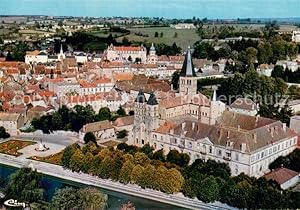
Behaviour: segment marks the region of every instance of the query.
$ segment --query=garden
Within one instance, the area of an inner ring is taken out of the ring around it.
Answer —
[[[15,140],[10,140],[0,144],[0,153],[3,153],[8,155],[12,155],[16,157],[17,157],[23,154],[17,151],[31,145],[36,144],[36,142],[27,141]]]

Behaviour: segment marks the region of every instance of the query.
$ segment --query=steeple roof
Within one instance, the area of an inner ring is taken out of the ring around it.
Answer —
[[[152,44],[150,50],[151,51],[156,51],[156,50],[153,43]]]
[[[194,77],[198,76],[196,74],[192,60],[191,51],[189,46],[187,53],[186,51],[185,59],[183,64],[182,69],[180,73],[180,76],[185,77]]]
[[[158,105],[158,104],[155,94],[152,92],[150,95],[150,96],[147,103],[149,105]]]
[[[146,98],[142,89],[140,89],[136,99],[135,102],[142,103],[146,103],[147,102]]]

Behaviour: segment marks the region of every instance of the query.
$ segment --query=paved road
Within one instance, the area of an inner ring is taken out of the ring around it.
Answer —
[[[32,167],[36,169],[40,172],[44,174],[81,183],[88,185],[102,188],[118,192],[135,196],[173,205],[186,208],[193,209],[199,209],[204,210],[209,209],[234,209],[219,203],[210,204],[206,204],[196,199],[192,199],[184,197],[180,194],[173,195],[169,195],[161,192],[149,189],[143,189],[139,186],[130,184],[126,185],[108,180],[101,179],[97,177],[86,174],[72,172],[72,171],[64,169],[60,166],[45,163],[26,159],[21,157],[16,158],[16,157],[0,154],[0,163],[17,167]]]
[[[61,135],[51,134],[40,134],[34,135],[30,134],[28,135],[24,135],[12,136],[11,139],[19,139],[39,141],[40,139],[45,143],[51,143],[60,145],[65,146],[67,146],[74,143],[79,140],[76,137],[72,136]]]

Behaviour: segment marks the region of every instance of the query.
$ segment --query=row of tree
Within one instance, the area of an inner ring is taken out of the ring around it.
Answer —
[[[215,49],[213,44],[207,42],[203,42],[199,41],[194,44],[194,51],[193,55],[195,58],[208,59],[215,61],[222,58],[228,59],[232,59],[234,61],[230,66],[228,62],[225,70],[229,72],[238,72],[245,73],[249,69],[248,67],[252,64],[268,64],[272,63],[275,64],[278,60],[282,60],[295,58],[299,50],[299,46],[293,42],[284,39],[282,36],[277,35],[267,40],[263,40],[259,42],[255,40],[248,39],[248,40],[243,39],[225,44],[219,49]]]
[[[126,116],[126,113],[124,109],[120,107],[116,113],[111,113],[108,107],[104,107],[100,109],[98,113],[96,114],[92,107],[89,104],[85,107],[81,105],[76,105],[73,109],[69,109],[64,105],[51,115],[45,115],[37,119],[37,118],[33,119],[31,123],[34,128],[38,130],[42,130],[45,133],[49,133],[56,130],[60,130],[73,131],[78,132],[85,124],[94,122],[99,121],[108,120],[113,121],[120,117]]]
[[[254,70],[250,70],[244,75],[238,73],[234,75],[234,77],[221,81],[221,85],[218,91],[218,95],[225,103],[229,104],[233,103],[236,98],[241,97],[247,97],[251,99],[260,106],[259,113],[261,116],[274,119],[279,120],[285,123],[289,123],[289,120],[292,115],[292,110],[287,106],[282,107],[278,105],[288,92],[288,87],[284,81],[279,78],[275,78],[271,77],[261,76]]]
[[[103,149],[96,147],[94,144],[90,143],[82,148],[75,144],[68,147],[64,150],[62,161],[64,167],[77,171],[93,174],[105,179],[111,179],[125,184],[130,183],[137,184],[144,188],[149,188],[168,193],[182,192],[186,196],[193,198],[197,198],[207,203],[209,202],[220,201],[234,207],[255,209],[260,208],[300,208],[299,196],[299,192],[295,192],[283,191],[278,184],[273,181],[268,181],[263,178],[257,179],[244,174],[234,177],[231,176],[230,169],[228,165],[224,163],[218,163],[212,160],[205,162],[199,159],[192,164],[188,166],[189,158],[185,160],[185,155],[172,149],[165,157],[163,150],[154,151],[148,144],[140,148],[123,143],[119,145],[117,150],[112,149]]]
[[[137,152],[133,155],[120,150],[108,149],[100,149],[94,144],[90,142],[82,148],[75,144],[67,147],[64,151],[62,161],[63,166],[77,172],[81,171],[87,173],[97,176],[104,179],[111,179],[126,184],[130,183],[137,184],[145,188],[149,188],[159,190],[168,193],[175,193],[181,191],[184,181],[183,177],[176,167],[172,167],[170,164],[166,165],[159,161],[152,161],[145,153]]]

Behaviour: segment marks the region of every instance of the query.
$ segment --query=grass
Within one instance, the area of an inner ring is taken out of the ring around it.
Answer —
[[[188,45],[193,45],[195,42],[200,40],[199,36],[198,35],[194,29],[188,30],[190,29],[184,29],[180,30],[174,29],[170,27],[151,27],[147,28],[129,28],[127,29],[131,32],[130,34],[126,36],[130,41],[145,41],[151,43],[164,43],[168,45],[172,45],[174,42],[183,49],[186,49]],[[154,37],[155,33],[156,32],[160,33],[162,32],[163,33],[163,37]],[[134,33],[140,33],[144,35],[148,35],[148,37],[139,36]],[[122,37],[121,36],[118,40],[118,41],[122,41]],[[177,33],[177,38],[175,37],[175,33]]]
[[[99,30],[101,31],[93,31],[86,33],[97,37],[104,38],[108,37],[111,33],[113,37],[120,37],[124,36],[124,33],[118,32],[109,32],[109,31],[107,32],[103,30]]]
[[[120,142],[114,141],[106,141],[108,142],[101,143],[100,146],[109,147],[113,147],[117,146]]]
[[[61,160],[63,155],[63,151],[60,152],[49,156],[43,157],[34,156],[29,158],[30,159],[39,161],[48,163],[57,165],[61,165]]]
[[[0,144],[0,153],[3,153],[8,155],[12,155],[16,157],[17,157],[23,154],[17,151],[31,145],[36,144],[36,142],[27,141],[15,140],[10,140]]]
[[[22,30],[17,31],[21,34],[46,34],[44,33],[55,34],[52,32],[40,31],[36,30],[35,30],[26,29]]]

